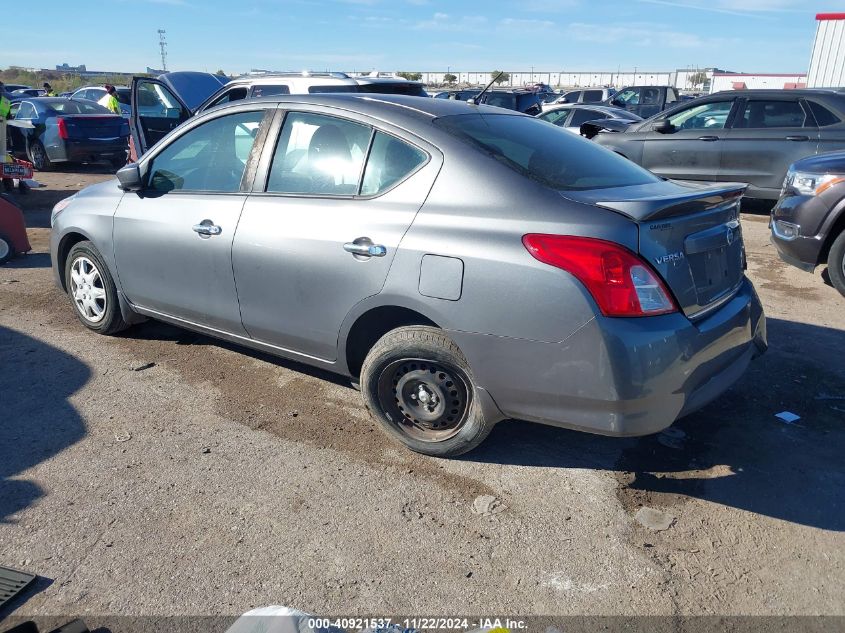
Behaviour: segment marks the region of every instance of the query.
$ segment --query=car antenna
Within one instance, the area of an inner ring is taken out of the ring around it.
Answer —
[[[490,88],[504,73],[504,71],[500,71],[487,85],[485,88],[474,97],[467,100],[469,103],[474,105],[478,103],[483,94],[487,92]]]

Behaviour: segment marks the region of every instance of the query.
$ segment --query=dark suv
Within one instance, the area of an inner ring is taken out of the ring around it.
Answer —
[[[783,260],[811,273],[817,265],[827,263],[830,280],[836,289],[845,297],[845,152],[833,152],[806,158],[798,161],[789,167],[780,199],[772,211],[770,226],[772,233],[772,240]]]
[[[541,95],[534,91],[523,89],[515,89],[511,90],[492,90],[483,94],[479,102],[487,105],[505,108],[528,114],[533,116],[539,114],[542,110],[542,100]]]

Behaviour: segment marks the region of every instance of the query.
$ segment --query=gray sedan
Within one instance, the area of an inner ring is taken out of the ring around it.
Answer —
[[[637,435],[657,432],[727,390],[765,347],[765,319],[754,289],[744,274],[744,249],[737,213],[743,185],[696,186],[670,183],[593,143],[525,115],[454,101],[395,96],[311,95],[242,101],[211,109],[181,125],[111,181],[89,187],[54,207],[51,252],[56,281],[68,294],[81,323],[98,333],[111,334],[151,317],[344,375],[359,383],[365,403],[385,430],[414,451],[440,456],[458,455],[478,445],[500,419],[518,418],[610,435]]]
[[[594,140],[661,176],[682,179],[708,181],[737,181],[749,184],[748,197],[777,200],[790,163],[807,156],[845,148],[845,90],[805,89],[801,90],[738,90],[718,93],[683,103],[642,122],[630,125],[624,132],[611,131],[598,134]]]

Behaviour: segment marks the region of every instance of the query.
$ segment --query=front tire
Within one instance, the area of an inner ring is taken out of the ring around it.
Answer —
[[[108,269],[98,251],[90,241],[82,241],[72,247],[65,264],[65,285],[80,321],[88,328],[98,333],[107,335],[116,333],[128,327],[122,317],[119,306],[116,287]]]
[[[828,270],[831,281],[834,287],[845,297],[845,231],[840,233],[831,246],[828,256]]]
[[[15,254],[14,248],[10,239],[4,235],[0,233],[0,265],[4,264],[13,258]]]
[[[476,393],[468,363],[457,345],[438,328],[426,326],[405,326],[388,332],[373,346],[363,363],[360,383],[364,401],[371,413],[387,433],[415,452],[438,457],[453,457],[469,451],[478,446],[492,430],[495,422],[486,420]]]

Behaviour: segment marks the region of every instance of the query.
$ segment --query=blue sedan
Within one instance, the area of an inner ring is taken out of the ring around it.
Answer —
[[[116,168],[126,163],[129,132],[129,126],[127,120],[90,101],[55,97],[51,98],[30,98],[12,104],[11,116],[8,122],[8,137],[13,155],[31,161],[37,170],[44,171],[52,169],[57,163],[74,162],[111,162]]]

